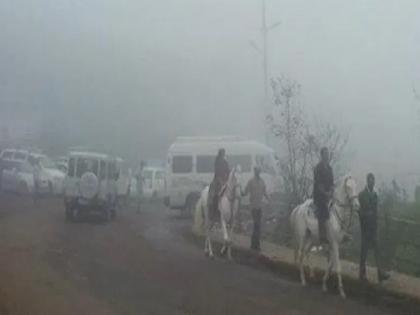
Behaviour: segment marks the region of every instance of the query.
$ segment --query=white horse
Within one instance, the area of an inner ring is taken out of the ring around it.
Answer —
[[[356,181],[348,174],[340,183],[334,193],[334,197],[330,209],[330,218],[327,222],[327,238],[329,242],[327,259],[328,263],[325,274],[323,278],[323,291],[327,292],[327,281],[333,269],[334,267],[338,278],[338,284],[341,297],[346,298],[342,280],[340,257],[339,253],[340,245],[345,237],[347,236],[353,220],[354,214],[360,208],[356,187]],[[295,252],[295,261],[299,264],[300,276],[302,285],[306,287],[306,281],[304,269],[304,259],[307,258],[311,276],[314,274],[309,260],[311,251],[314,246],[319,245],[319,241],[318,222],[314,212],[313,200],[309,199],[303,204],[294,209],[290,217],[291,225],[296,243]]]
[[[228,259],[232,259],[231,249],[232,245],[232,236],[235,217],[239,208],[241,192],[240,184],[238,182],[238,173],[240,173],[240,168],[238,167],[232,170],[224,187],[222,188],[219,199],[218,206],[220,213],[220,220],[223,237],[223,246],[221,250],[222,256],[226,251]],[[205,233],[205,249],[204,247],[205,254],[212,258],[214,257],[211,239],[212,230],[216,222],[210,216],[208,205],[208,201],[209,187],[207,186],[202,192],[199,200],[197,204],[197,215],[201,215],[204,216]]]

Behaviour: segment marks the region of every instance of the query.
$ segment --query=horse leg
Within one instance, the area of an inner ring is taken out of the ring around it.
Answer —
[[[304,266],[305,249],[307,240],[305,236],[299,243],[298,257],[299,259],[299,266],[301,282],[302,286],[306,287],[306,282]]]
[[[314,271],[313,267],[311,263],[311,250],[313,246],[312,242],[313,241],[309,240],[305,252],[306,259],[308,268],[309,268],[309,278],[313,279],[315,275],[314,276]]]
[[[210,222],[207,228],[207,238],[208,254],[210,258],[214,258],[213,248],[212,245],[211,234],[213,226],[212,222],[211,224]]]
[[[334,263],[337,275],[338,280],[338,284],[340,295],[344,300],[346,297],[346,295],[344,289],[342,278],[342,274],[340,258],[339,251],[339,246],[336,242],[333,246],[333,255]]]
[[[208,243],[208,238],[206,233],[205,239],[204,252],[206,256],[209,254]]]
[[[223,217],[222,217],[221,222],[222,229],[223,235],[223,246],[221,250],[221,254],[223,255],[228,249],[229,245],[229,236],[228,232],[227,225]],[[224,215],[220,215],[222,216]]]
[[[330,276],[333,266],[333,260],[331,256],[332,256],[331,252],[331,248],[328,249],[328,254],[327,259],[328,263],[323,279],[323,291],[326,292],[328,291],[327,284],[327,282]]]

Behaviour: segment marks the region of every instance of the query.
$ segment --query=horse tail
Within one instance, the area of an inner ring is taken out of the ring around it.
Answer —
[[[299,210],[300,206],[298,206],[291,212],[289,220],[292,233],[292,239],[294,250],[294,261],[296,265],[298,261],[298,250],[299,252],[298,245],[297,237],[296,232],[297,234],[295,223],[297,214]]]

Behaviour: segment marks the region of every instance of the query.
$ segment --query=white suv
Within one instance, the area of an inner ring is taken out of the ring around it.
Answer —
[[[47,156],[31,152],[26,150],[6,149],[0,155],[1,186],[3,190],[17,192],[21,194],[34,193],[35,191],[35,186],[37,187],[37,193],[58,194],[62,193],[62,187],[65,174],[54,168]],[[35,185],[35,165],[39,164],[39,176]]]
[[[117,185],[118,175],[115,159],[105,154],[86,152],[71,152],[69,158],[67,176],[64,183],[64,195],[66,219],[72,221],[77,215],[87,212],[96,212],[101,214],[106,221],[115,217],[116,213],[117,199]]]

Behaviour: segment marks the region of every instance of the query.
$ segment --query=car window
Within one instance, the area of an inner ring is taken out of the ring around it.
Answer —
[[[40,161],[41,161],[41,163],[42,167],[50,169],[57,169],[56,165],[52,160],[45,156],[43,156]]]
[[[25,160],[27,156],[27,154],[22,152],[15,152],[14,156],[13,157],[14,159],[19,160]]]
[[[227,156],[227,159],[231,168],[235,167],[238,165],[240,165],[242,173],[243,172],[248,173],[252,171],[252,156],[250,155],[229,155],[231,156]]]
[[[91,172],[98,176],[98,161],[94,159],[86,158],[80,157],[82,158],[78,158],[77,163],[77,168],[76,175],[77,177],[81,177],[84,173],[89,172]]]
[[[74,158],[70,158],[68,164],[68,176],[73,177],[75,173],[75,160]]]
[[[196,165],[197,173],[213,173],[214,171],[215,156],[209,155],[197,156],[197,161]]]
[[[173,173],[188,173],[192,172],[193,163],[193,159],[192,156],[174,156],[172,160],[172,169]]]

